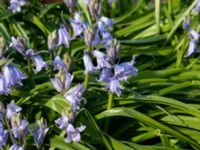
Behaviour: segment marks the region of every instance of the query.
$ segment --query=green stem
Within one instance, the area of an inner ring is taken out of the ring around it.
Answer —
[[[160,34],[160,7],[161,1],[160,0],[156,0],[155,3],[155,17],[156,21],[157,29],[158,34]]]
[[[54,50],[50,52],[50,58],[53,63],[54,57]],[[52,78],[53,74],[53,70],[54,68],[52,64],[51,66],[50,71],[50,75]]]
[[[113,104],[114,96],[111,92],[109,95],[107,107],[107,110],[111,109]],[[109,128],[110,120],[106,120],[105,125],[104,131],[107,132]]]
[[[108,105],[107,106],[107,110],[111,109],[112,107],[114,95],[111,93],[110,95],[109,93]]]
[[[85,76],[84,85],[86,90],[88,88],[89,78],[89,71]]]
[[[168,0],[168,11],[170,16],[172,17],[173,11],[173,9],[172,0]]]
[[[27,58],[28,64],[28,68],[29,76],[32,77],[32,66],[31,59]]]
[[[168,139],[166,134],[161,134],[160,137],[162,143],[164,147],[170,147],[170,143]]]

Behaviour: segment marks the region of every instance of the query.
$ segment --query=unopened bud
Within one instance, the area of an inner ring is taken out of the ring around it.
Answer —
[[[4,55],[4,53],[6,49],[5,42],[4,38],[2,37],[0,37],[0,60]]]
[[[95,29],[93,27],[89,26],[88,26],[84,32],[84,38],[85,42],[88,46],[92,45],[92,41],[94,40],[95,36]]]
[[[74,68],[75,61],[74,61],[73,57],[72,57],[68,54],[66,53],[63,58],[63,61],[66,66],[68,71],[71,72]]]
[[[72,13],[74,9],[75,5],[76,7],[77,1],[78,0],[64,0],[64,2],[69,9],[70,13]]]
[[[48,47],[49,51],[52,51],[56,48],[57,36],[56,30],[54,30],[48,37]]]
[[[119,57],[121,51],[121,47],[120,42],[115,39],[109,48],[108,47],[107,53],[109,58],[112,63],[115,63],[116,60],[120,58]]]
[[[98,20],[96,19],[100,16],[101,12],[101,0],[90,0],[90,2],[88,4],[89,11],[91,16],[93,20]]]

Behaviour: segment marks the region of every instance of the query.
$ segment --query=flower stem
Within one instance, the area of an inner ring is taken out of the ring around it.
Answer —
[[[27,62],[28,60],[28,70],[30,78],[32,77],[32,66],[31,61],[28,57]]]
[[[161,134],[160,137],[162,143],[164,147],[170,147],[170,143],[166,135],[167,134]]]
[[[84,85],[86,90],[88,88],[89,78],[89,71],[85,76]]]
[[[50,54],[50,58],[53,63],[54,57],[54,51],[51,51]],[[53,75],[53,67],[54,69],[53,65],[51,65],[50,72],[50,77],[54,76]]]
[[[107,107],[107,110],[111,109],[113,104],[114,96],[111,92],[109,95]],[[104,131],[107,132],[109,128],[110,120],[106,120],[105,125]]]
[[[111,109],[112,107],[114,95],[111,93],[110,92],[109,96],[107,108],[107,110]]]

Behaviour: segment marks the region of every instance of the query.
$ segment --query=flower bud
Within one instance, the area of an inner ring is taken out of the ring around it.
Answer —
[[[6,49],[5,45],[5,41],[3,37],[0,37],[0,60],[4,55],[4,53]]]
[[[55,30],[51,33],[50,34],[48,37],[48,47],[49,51],[52,51],[56,48],[57,36],[56,30]]]
[[[88,2],[88,6],[90,13],[90,14],[92,18],[92,19],[97,20],[97,19],[100,15],[101,11],[101,0],[90,0],[89,4]]]
[[[120,42],[115,39],[111,45],[107,50],[107,51],[108,56],[110,60],[114,65],[115,62],[119,57],[121,51],[121,47]]]
[[[84,38],[85,42],[88,46],[92,45],[92,41],[94,40],[95,36],[95,29],[93,27],[89,26],[85,29],[84,34]]]
[[[74,8],[76,5],[77,4],[77,0],[64,0],[65,5],[69,8],[70,13],[72,13],[74,9]]]
[[[63,61],[66,66],[68,71],[71,72],[74,68],[75,63],[74,58],[70,56],[70,55],[66,53],[65,55],[64,53]]]

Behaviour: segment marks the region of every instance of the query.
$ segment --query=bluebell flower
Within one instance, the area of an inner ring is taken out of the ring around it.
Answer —
[[[66,4],[72,14],[72,12],[77,3],[77,0],[64,0],[65,5]]]
[[[85,68],[84,74],[86,74],[90,72],[93,72],[95,69],[91,59],[88,53],[86,51],[83,57],[83,60]]]
[[[41,145],[42,146],[44,139],[46,135],[49,130],[49,128],[47,128],[47,126],[46,122],[42,119],[40,120],[39,120],[35,123],[34,128],[32,133],[34,138],[34,142],[35,142],[37,148],[40,149]]]
[[[104,23],[108,28],[111,28],[114,24],[115,22],[112,20],[104,16],[103,15],[100,19],[100,21]]]
[[[69,124],[72,123],[74,118],[72,118],[68,117],[63,111],[61,118],[59,118],[56,120],[55,121],[55,122],[58,126],[60,129],[65,130],[66,130]]]
[[[25,5],[26,3],[26,1],[24,0],[11,0],[10,2],[10,6],[7,8],[10,10],[14,13],[20,12],[21,11],[21,7]]]
[[[57,45],[59,46],[63,44],[64,44],[66,48],[69,48],[69,41],[71,38],[67,30],[64,25],[61,25],[59,29],[58,30],[58,41]]]
[[[43,68],[48,69],[48,65],[47,64],[39,54],[36,54],[33,58],[36,68],[35,70],[34,68],[34,72],[38,72],[42,70]]]
[[[137,76],[138,69],[133,66],[135,62],[135,58],[134,56],[131,62],[124,63],[118,64],[120,65],[115,65],[114,72],[115,70],[115,76],[118,80],[123,81],[128,81],[126,80],[130,79],[131,76]]]
[[[112,66],[113,65],[109,64],[109,59],[105,53],[104,55],[104,53],[97,50],[93,50],[95,51],[92,51],[93,56],[95,56],[97,61],[97,67],[98,69],[105,68],[111,68]]]
[[[190,18],[187,16],[186,16],[184,21],[183,24],[183,28],[188,31],[190,30]]]
[[[13,144],[9,149],[10,150],[24,150],[24,146],[18,146],[17,144]]]
[[[57,70],[55,71],[60,70],[64,70],[66,74],[68,72],[67,69],[66,65],[65,64],[61,58],[59,57],[61,56],[56,56],[54,59],[54,63],[53,61],[54,66],[54,70]]]
[[[6,95],[10,93],[10,90],[7,85],[4,77],[0,77],[0,96],[2,94],[6,94]]]
[[[12,132],[15,138],[24,138],[27,134],[29,130],[28,125],[29,123],[25,120],[20,120],[20,119],[16,121],[12,124]]]
[[[69,73],[65,74],[62,80],[60,77],[56,76],[56,77],[51,79],[51,81],[56,90],[61,93],[62,91],[66,91],[70,88],[72,80],[73,80],[73,76]]]
[[[8,135],[8,131],[6,130],[4,130],[3,126],[0,122],[0,148],[1,150],[2,146],[4,146],[6,143]]]
[[[24,38],[18,37],[17,38],[13,37],[11,38],[12,42],[10,43],[10,47],[12,47],[16,49],[20,54],[24,56],[26,47],[26,40]]]
[[[33,49],[28,49],[27,51],[26,49],[25,56],[26,56],[30,58],[34,57],[35,55],[35,53]]]
[[[4,65],[3,68],[3,74],[5,78],[6,84],[9,86],[18,86],[20,85],[21,87],[22,83],[21,80],[23,80],[27,78],[21,71],[14,66],[10,65]]]
[[[77,12],[74,13],[74,18],[72,18],[69,20],[73,29],[73,38],[75,38],[75,37],[80,35],[83,31],[84,27],[83,29],[82,20],[80,14]]]
[[[112,78],[111,78],[108,86],[110,93],[116,93],[118,97],[119,96],[120,96],[122,92],[122,88],[123,89],[118,80],[114,77]]]
[[[75,112],[76,111],[80,109],[80,104],[83,98],[81,97],[83,93],[85,90],[84,86],[83,84],[79,84],[74,87],[68,90],[64,95],[65,99],[71,104]]]
[[[194,12],[200,12],[200,2],[199,0],[197,4],[192,10]]]
[[[104,22],[102,21],[98,21],[98,28],[100,32],[102,39],[102,43],[103,43],[107,46],[111,44],[113,39],[112,35],[111,34],[108,29],[109,28],[105,26],[105,24]],[[107,22],[109,23],[107,25],[106,23],[107,26],[111,26],[111,23]]]
[[[10,103],[10,104],[7,105],[6,113],[6,117],[9,119],[11,119],[12,116],[16,116],[18,112],[19,113],[22,109],[22,108],[16,105],[13,99]]]
[[[95,34],[94,38],[91,44],[93,46],[100,44],[101,44],[101,40],[99,34],[99,30],[97,30]]]
[[[100,81],[104,82],[109,83],[110,78],[111,74],[111,73],[110,69],[104,68],[102,71],[101,75],[100,76],[99,81]]]
[[[86,126],[81,125],[81,126],[77,128],[73,128],[75,127],[71,124],[69,124],[67,128],[67,138],[65,140],[66,143],[69,143],[73,141],[74,142],[78,142],[82,139],[81,138],[80,132],[83,132],[85,130]]]
[[[197,53],[198,51],[198,47],[197,46],[199,39],[199,35],[200,37],[199,33],[194,30],[190,30],[189,36],[189,40],[190,40],[188,49],[186,54],[185,57],[188,57],[194,53]]]

